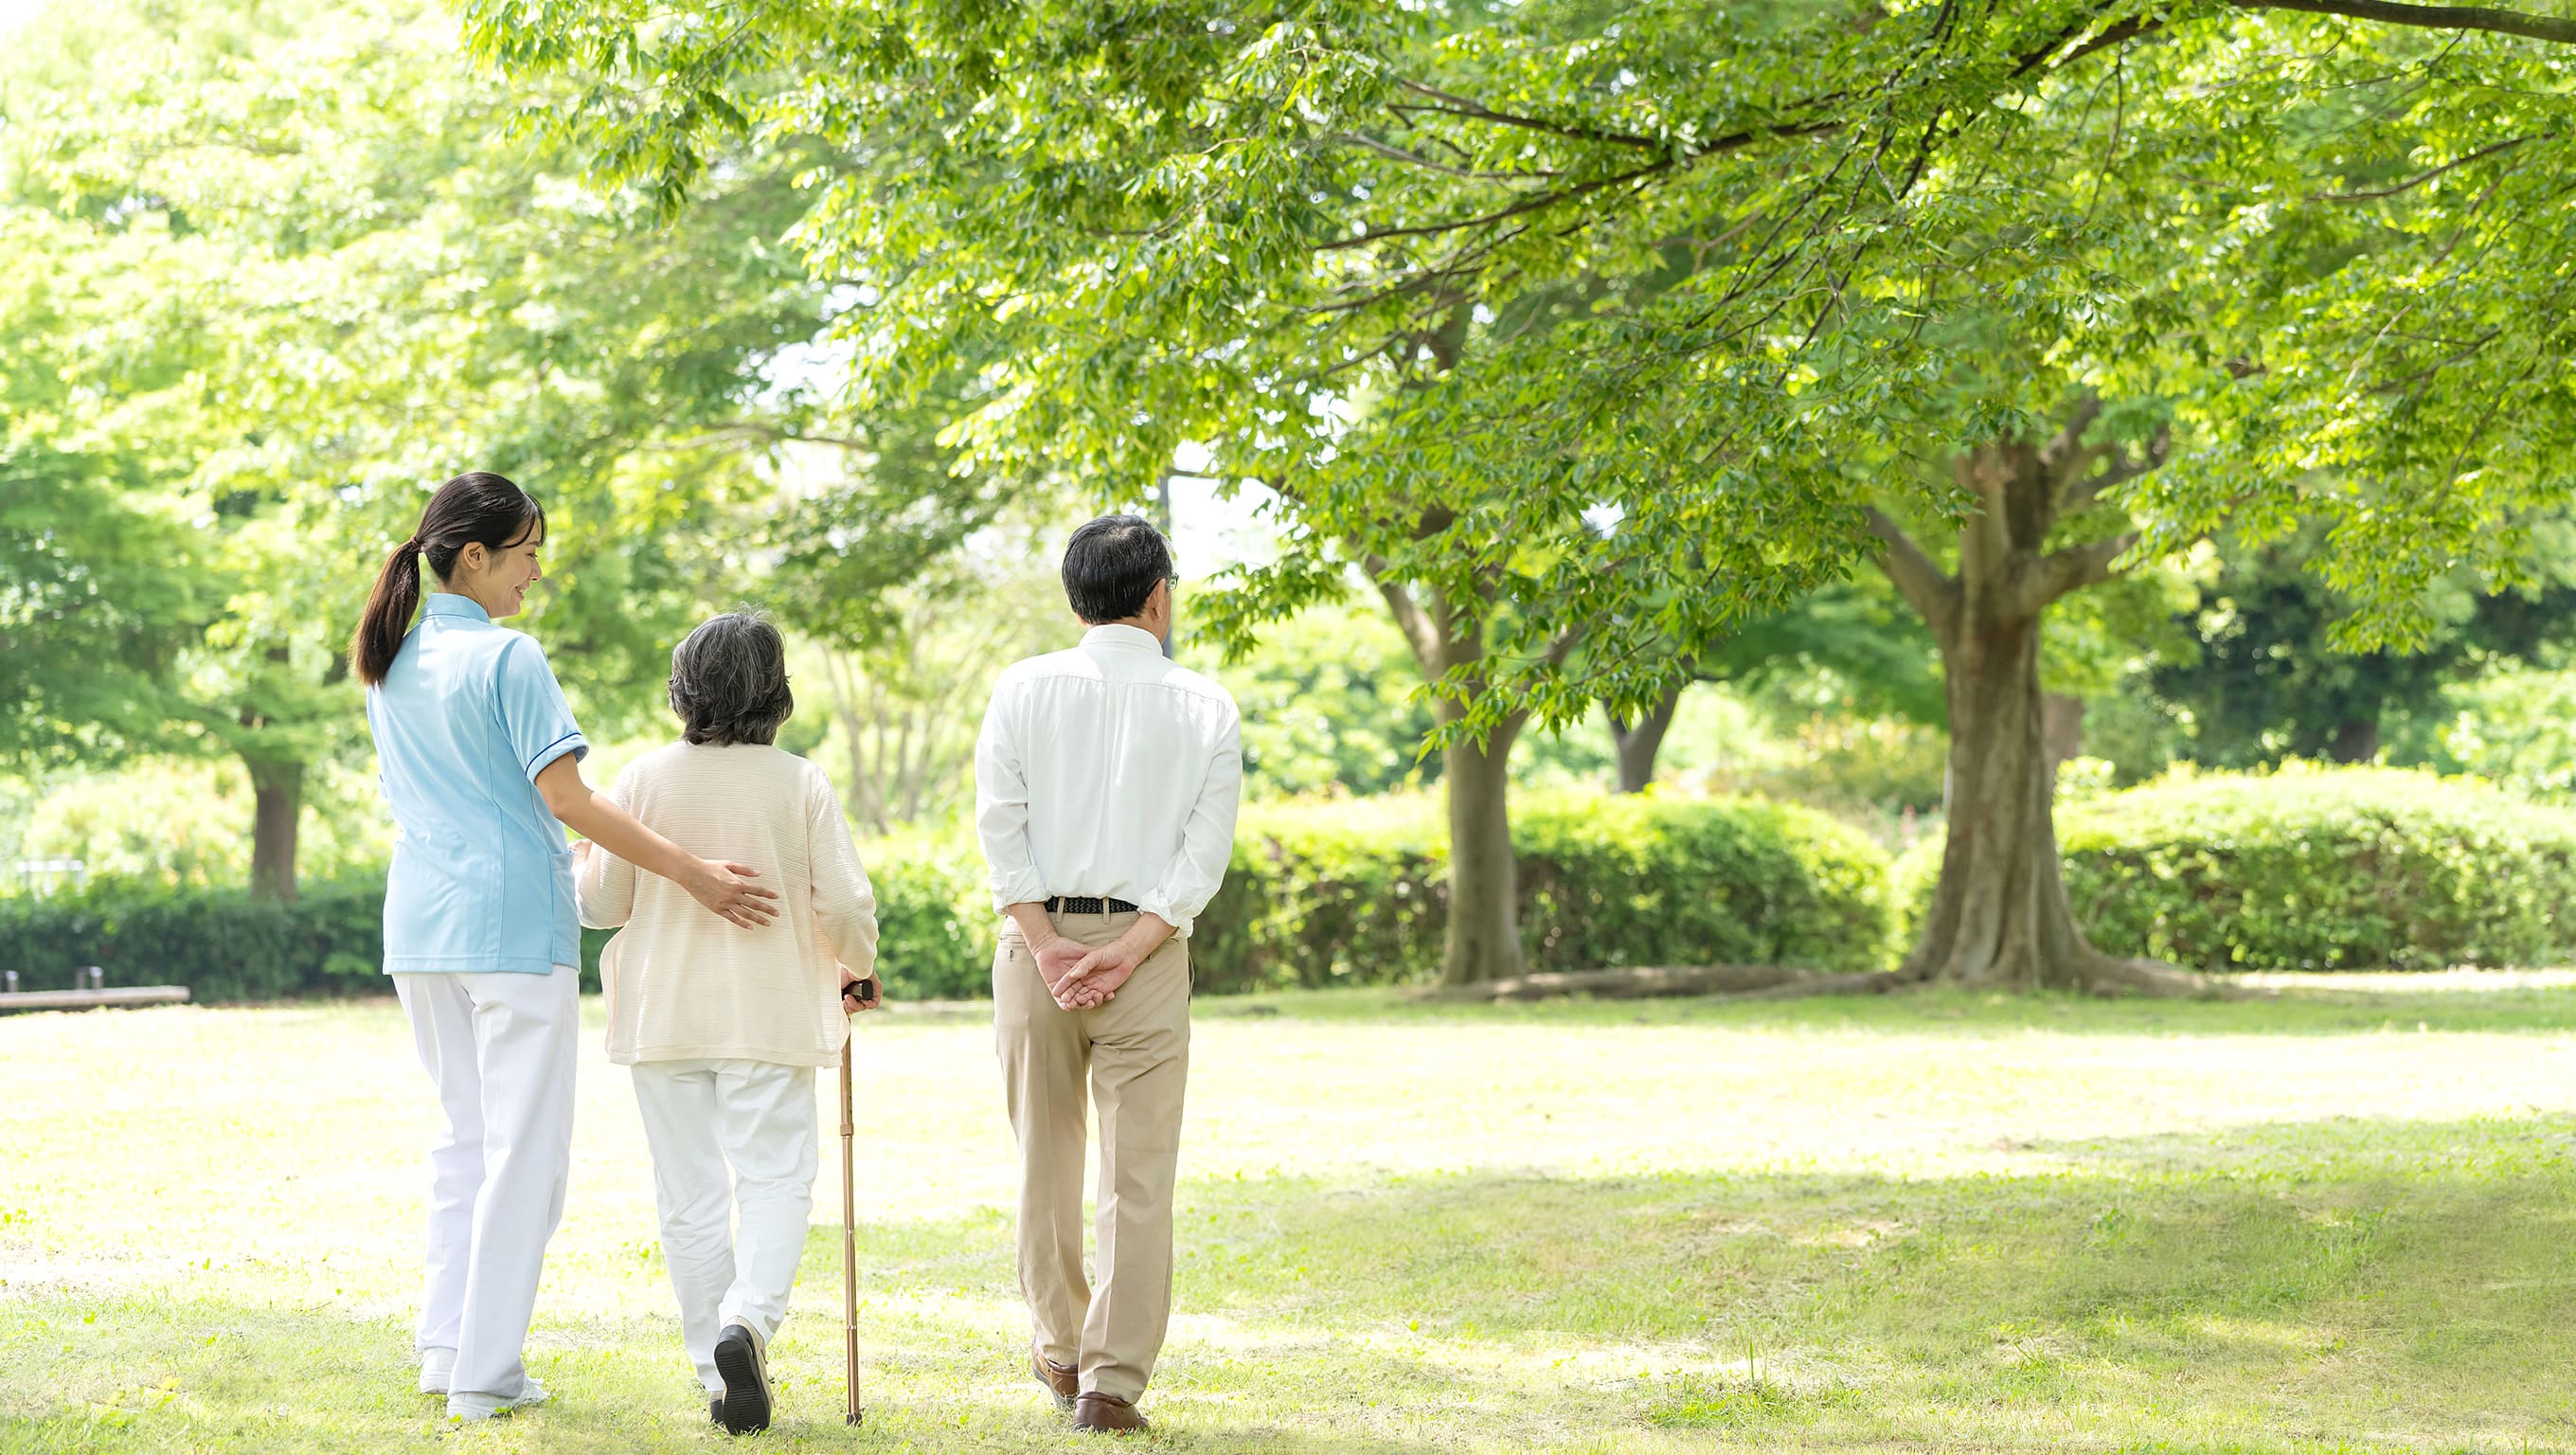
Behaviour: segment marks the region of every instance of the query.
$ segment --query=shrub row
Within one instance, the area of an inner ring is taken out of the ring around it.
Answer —
[[[85,894],[0,900],[0,970],[18,971],[22,989],[69,989],[80,966],[100,966],[109,985],[174,984],[187,985],[198,1001],[262,1000],[301,995],[381,992],[383,886],[380,880],[309,886],[294,907],[256,901],[243,891],[136,891],[110,883],[94,884]]]
[[[2576,953],[2576,920],[2561,912],[2576,901],[2576,816],[2516,800],[2491,786],[2407,770],[2301,770],[2262,776],[2192,778],[2118,795],[2071,815],[2063,841],[2075,911],[2106,949],[2200,968],[2283,970],[2556,964]]]
[[[1777,963],[1833,969],[1878,967],[1891,953],[1895,925],[1884,854],[1865,837],[1810,809],[1766,802],[1534,797],[1514,808],[1522,937],[1530,970],[1555,971],[1658,964]],[[1425,983],[1437,977],[1447,924],[1447,840],[1438,800],[1406,797],[1368,802],[1250,808],[1240,822],[1225,884],[1194,925],[1191,950],[1201,992]],[[986,995],[996,926],[980,858],[968,842],[911,839],[881,848],[870,864],[880,897],[881,957],[891,988],[919,999]]]
[[[2103,949],[2215,970],[2562,964],[2575,957],[2576,814],[2528,804],[2483,784],[2397,770],[2300,768],[2263,776],[2181,777],[2060,810],[2066,881],[2079,919]],[[1842,970],[1887,964],[1929,895],[1941,848],[1936,836],[1894,866],[1864,837],[1812,811],[1772,802],[1535,796],[1515,807],[1523,938],[1530,969],[1549,972],[1652,964],[1773,963]],[[1193,947],[1200,989],[1210,992],[1427,982],[1437,975],[1446,923],[1446,840],[1436,799],[1399,799],[1247,810],[1224,889],[1199,920]],[[379,991],[381,880],[313,885],[293,908],[253,902],[243,893],[122,892],[109,885],[64,898],[0,900],[0,969],[18,969],[26,989],[68,986],[76,966],[103,965],[112,984],[182,983],[206,1001]],[[881,965],[893,992],[910,1000],[985,995],[997,924],[970,838],[908,836],[873,846],[868,858],[880,901]],[[585,935],[587,983],[606,932]]]
[[[1514,807],[1522,943],[1529,970],[1539,972],[1700,963],[1786,964],[1827,969],[1876,968],[1895,943],[1885,855],[1864,836],[1813,810],[1765,801],[1533,795]],[[1437,800],[1403,799],[1368,804],[1280,808],[1245,815],[1226,883],[1193,932],[1199,984],[1212,991],[1422,983],[1437,978],[1447,926],[1447,841]]]
[[[2576,814],[2523,802],[2487,784],[2406,770],[2293,766],[2271,774],[2186,776],[2060,808],[2058,824],[2065,879],[2078,921],[2100,949],[2209,970],[2309,970],[2560,964],[2576,951]],[[1942,846],[1937,838],[1910,850],[1897,867],[1898,896],[1913,919],[1928,901]]]
[[[1767,802],[1535,798],[1515,812],[1525,950],[1535,971],[1722,961],[1843,968],[1880,965],[1893,945],[1886,857],[1864,837],[1810,810]],[[1419,983],[1437,976],[1446,917],[1446,845],[1437,800],[1402,800],[1248,811],[1224,888],[1193,931],[1199,988],[1212,994],[1268,988]],[[310,887],[296,907],[257,904],[240,894],[164,894],[121,900],[105,887],[73,899],[0,901],[0,968],[19,968],[29,989],[68,985],[74,965],[105,965],[112,983],[185,983],[204,1001],[379,990],[381,881]],[[996,929],[979,852],[962,836],[908,836],[875,845],[868,857],[879,900],[881,966],[893,993],[910,1000],[987,995]],[[584,935],[585,980],[593,985],[604,931]]]

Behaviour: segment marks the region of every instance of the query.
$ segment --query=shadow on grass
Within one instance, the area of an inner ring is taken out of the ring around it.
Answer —
[[[2253,1450],[2565,1447],[2576,1433],[2566,1371],[2576,1365],[2576,1118],[2438,1123],[2342,1121],[2040,1146],[2057,1171],[1917,1180],[1787,1174],[1580,1179],[1472,1174],[1347,1181],[1283,1178],[1193,1183],[1182,1191],[1175,1333],[1150,1400],[1161,1448],[1396,1455],[1435,1450],[2079,1448]],[[411,1394],[405,1330],[316,1310],[204,1303],[167,1297],[0,1301],[0,1447],[12,1450],[338,1450],[425,1447],[437,1430],[436,1400]],[[862,1246],[869,1423],[854,1433],[838,1425],[837,1232],[817,1228],[795,1319],[777,1347],[786,1421],[761,1447],[1011,1451],[1063,1448],[1064,1431],[1024,1372],[1006,1226],[978,1217],[871,1230]],[[666,1317],[544,1322],[533,1359],[559,1403],[456,1448],[604,1451],[715,1447]]]

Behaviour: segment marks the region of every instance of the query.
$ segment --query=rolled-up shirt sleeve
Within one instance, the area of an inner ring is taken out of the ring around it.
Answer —
[[[532,782],[543,769],[567,753],[586,758],[589,747],[540,646],[532,639],[519,635],[500,652],[495,685],[496,707],[504,732],[526,777]]]
[[[1180,845],[1167,863],[1154,890],[1139,902],[1139,908],[1170,922],[1177,937],[1187,938],[1199,914],[1220,887],[1232,852],[1242,775],[1238,714],[1228,701],[1217,729],[1202,787],[1183,827]]]
[[[1048,897],[1029,842],[1029,798],[1024,764],[1010,724],[1010,684],[1007,680],[995,690],[982,726],[976,750],[976,820],[979,840],[989,866],[991,887],[997,912],[1015,904],[1040,901]]]

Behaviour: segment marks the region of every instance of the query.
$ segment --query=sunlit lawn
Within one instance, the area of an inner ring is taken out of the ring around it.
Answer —
[[[1212,1451],[2576,1448],[2576,986],[2445,979],[2344,985],[2265,1004],[2157,1005],[1923,997],[1802,1003],[1422,1009],[1379,995],[1200,1001],[1181,1203],[1179,1317],[1148,1405],[1161,1446]],[[0,1017],[0,1449],[334,1451],[431,1446],[597,1452],[718,1446],[679,1350],[626,1076],[586,1044],[573,1202],[549,1263],[530,1360],[557,1403],[481,1430],[444,1434],[440,1401],[413,1393],[408,1349],[430,1098],[391,1003]],[[869,1422],[840,1424],[837,1193],[829,1152],[796,1312],[773,1352],[788,1385],[769,1445],[927,1451],[1055,1449],[1074,1442],[1029,1380],[1008,1252],[1011,1157],[986,1022],[965,1010],[878,1016],[861,1036],[862,1326]]]

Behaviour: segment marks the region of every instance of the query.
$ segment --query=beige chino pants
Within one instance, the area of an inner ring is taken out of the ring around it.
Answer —
[[[1041,1355],[1059,1365],[1079,1368],[1081,1389],[1135,1400],[1145,1390],[1168,1326],[1173,1272],[1173,1206],[1189,1044],[1190,969],[1185,941],[1175,936],[1147,957],[1108,1003],[1073,1013],[1055,1004],[1022,934],[1006,920],[994,964],[997,1044],[1010,1116],[1024,1159],[1018,1235],[1019,1276]],[[1087,1124],[1086,1081],[1100,1112],[1101,1160],[1096,1213],[1098,1288],[1086,1281],[1081,1218]],[[1054,916],[1057,931],[1087,946],[1106,944],[1133,926],[1134,913]]]

